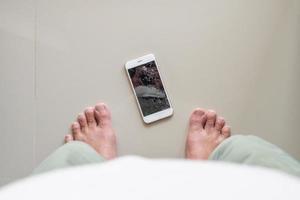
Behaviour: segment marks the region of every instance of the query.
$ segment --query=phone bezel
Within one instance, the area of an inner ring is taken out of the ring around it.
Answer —
[[[148,124],[164,118],[169,117],[173,115],[173,108],[172,106],[168,95],[166,89],[162,76],[160,72],[159,67],[154,55],[153,54],[149,54],[126,62],[125,66],[127,75],[129,79],[130,84],[135,97],[136,101],[138,105],[139,111],[142,117],[144,122]],[[158,72],[160,76],[163,86],[165,90],[166,95],[170,105],[170,108],[164,110],[145,116],[144,116],[139,102],[133,85],[128,70],[135,67],[145,64],[152,61],[154,61],[157,67]]]

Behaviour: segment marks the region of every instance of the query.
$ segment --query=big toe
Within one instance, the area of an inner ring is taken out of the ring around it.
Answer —
[[[192,130],[202,130],[206,121],[206,119],[205,110],[201,108],[196,108],[192,113],[190,117],[189,129],[190,128]]]
[[[98,123],[100,127],[109,126],[111,126],[111,115],[110,111],[107,106],[106,104],[102,103],[98,103],[95,107],[95,115],[97,122]]]

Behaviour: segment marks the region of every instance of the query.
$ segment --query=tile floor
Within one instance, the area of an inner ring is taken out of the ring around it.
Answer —
[[[69,125],[83,108],[103,100],[111,107],[118,138],[120,155],[134,154],[154,158],[170,157],[175,158],[182,158],[184,154],[184,143],[188,115],[195,106],[215,109],[226,118],[236,134],[255,134],[276,144],[300,160],[300,137],[298,126],[300,115],[300,3],[296,0],[255,0],[251,1],[243,0],[223,1],[189,0],[185,1],[135,0],[127,1],[105,0],[78,1],[64,0],[0,0],[0,125],[1,131],[0,150],[0,186],[27,175],[34,167],[55,149],[61,145],[63,136],[68,132]],[[165,83],[175,110],[174,117],[148,126],[143,124],[138,112],[123,66],[126,61],[148,53],[154,53],[158,60]]]

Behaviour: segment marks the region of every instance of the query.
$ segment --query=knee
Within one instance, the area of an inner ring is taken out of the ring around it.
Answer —
[[[229,141],[230,139],[232,143],[237,144],[245,144],[245,145],[249,144],[256,143],[260,140],[262,141],[262,139],[256,136],[252,135],[235,135],[228,138]]]
[[[228,141],[231,147],[231,149],[237,152],[243,153],[245,156],[247,155],[259,153],[259,149],[258,146],[260,146],[261,142],[263,142],[264,141],[260,138],[256,136],[250,135],[236,135],[231,137],[227,140],[231,140],[229,141]]]

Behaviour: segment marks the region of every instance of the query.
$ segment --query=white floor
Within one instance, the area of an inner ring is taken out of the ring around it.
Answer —
[[[120,155],[134,154],[149,157],[183,157],[187,120],[192,109],[197,106],[215,109],[226,118],[236,134],[254,134],[264,138],[281,147],[300,160],[300,134],[299,130],[300,110],[300,2],[296,0],[257,0],[207,1],[203,0],[169,1],[154,0],[150,1],[140,0],[123,1],[109,0],[74,1],[68,0],[0,0],[0,126],[1,130],[0,151],[0,185],[4,184],[29,174],[34,167],[50,153],[62,144],[62,138],[68,131],[69,125],[83,108],[103,100],[111,107],[118,138]],[[146,127],[142,122],[123,67],[126,61],[148,53],[155,53],[176,114],[171,118]]]

